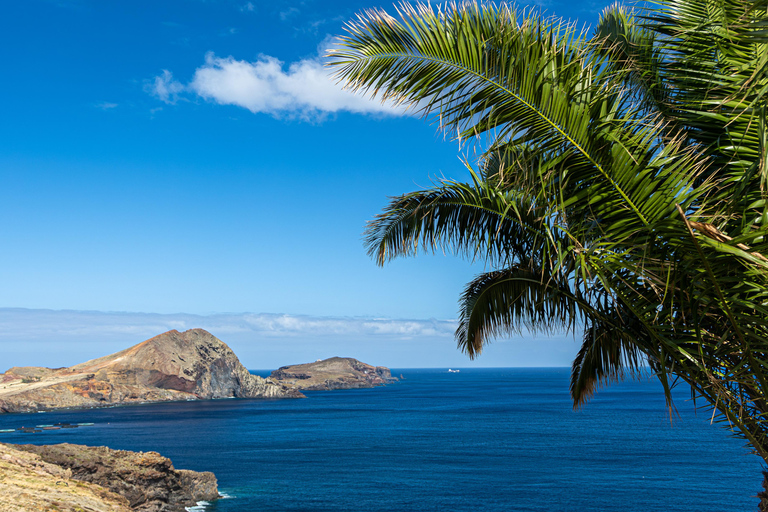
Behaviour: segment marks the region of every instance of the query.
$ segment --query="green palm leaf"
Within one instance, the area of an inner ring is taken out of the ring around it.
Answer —
[[[397,19],[379,10],[369,11],[350,24],[330,62],[345,85],[405,104],[439,120],[442,128],[462,141],[472,141],[484,150],[470,183],[440,182],[433,188],[396,197],[366,228],[366,245],[378,264],[423,250],[446,249],[486,263],[492,268],[469,283],[462,295],[457,343],[472,359],[491,338],[528,330],[584,329],[582,344],[572,367],[571,394],[578,407],[602,384],[649,369],[658,376],[668,397],[675,382],[686,382],[768,462],[768,149],[768,0],[662,0],[656,8],[637,13],[615,5],[604,12],[592,38],[559,20],[516,10],[508,5],[452,4],[442,8],[401,5]]]

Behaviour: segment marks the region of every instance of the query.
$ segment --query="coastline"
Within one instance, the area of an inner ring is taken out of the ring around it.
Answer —
[[[392,373],[406,377],[402,383],[367,389],[308,392],[309,400],[221,400],[147,404],[141,406],[0,416],[0,429],[29,423],[95,422],[91,427],[28,435],[14,433],[0,437],[0,441],[15,443],[73,443],[142,451],[156,451],[170,458],[176,467],[215,473],[220,492],[232,495],[209,508],[221,512],[252,510],[303,510],[307,512],[341,512],[347,510],[378,510],[380,502],[401,511],[435,510],[503,512],[547,511],[555,502],[570,510],[614,510],[618,502],[626,512],[688,512],[692,510],[754,510],[760,486],[752,477],[761,470],[759,460],[744,449],[743,444],[696,411],[688,400],[688,390],[676,389],[675,399],[680,415],[672,426],[656,381],[623,382],[601,390],[586,409],[573,411],[567,388],[568,368],[465,369],[453,375],[446,369],[392,369]],[[702,485],[701,471],[715,471],[719,477]],[[681,486],[697,492],[680,494]],[[690,448],[692,438],[698,439],[695,451]]]
[[[188,506],[196,506],[198,502],[211,502],[219,498],[217,479],[212,473],[175,469],[171,461],[155,452],[134,452],[66,443],[51,445],[16,445],[0,443],[0,467],[4,475],[0,482],[0,503],[13,503],[17,510],[78,510],[112,512],[125,512],[139,509],[145,512],[178,512]],[[0,504],[0,510],[6,509]]]

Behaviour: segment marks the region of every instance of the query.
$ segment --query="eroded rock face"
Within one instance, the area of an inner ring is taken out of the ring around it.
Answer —
[[[249,374],[229,347],[211,334],[201,328],[182,332],[172,330],[117,353],[67,368],[53,369],[37,367],[15,367],[0,375],[0,412],[28,412],[66,407],[90,407],[132,402],[146,402],[241,397],[282,398],[303,396],[300,392],[273,381]]]
[[[194,506],[197,501],[212,501],[219,497],[216,478],[213,473],[184,470],[176,470],[170,460],[155,452],[134,452],[110,449],[105,447],[91,447],[66,443],[54,445],[10,445],[11,448],[36,455],[45,463],[57,467],[72,480],[94,484],[125,498],[131,510],[146,512],[183,512],[187,506]]]
[[[0,512],[37,511],[81,512],[85,511],[98,512],[131,512],[128,499],[98,485],[77,481],[72,478],[72,471],[45,461],[38,455],[17,449],[9,445],[0,444]]]
[[[352,358],[334,357],[312,363],[301,364],[281,367],[271,373],[270,378],[293,388],[305,390],[326,390],[360,388],[368,388],[399,380],[392,377],[389,368],[369,365]]]

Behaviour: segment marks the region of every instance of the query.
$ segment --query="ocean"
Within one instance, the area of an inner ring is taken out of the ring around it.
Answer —
[[[95,425],[36,434],[0,433],[1,442],[46,444],[68,442],[140,451],[157,451],[172,459],[176,468],[215,472],[225,498],[199,509],[213,512],[278,511],[483,511],[487,512],[542,511],[706,512],[756,510],[762,479],[761,459],[750,453],[744,442],[719,425],[711,425],[711,414],[694,408],[685,389],[675,390],[676,415],[671,420],[657,381],[625,382],[605,387],[581,410],[573,411],[568,394],[568,369],[463,369],[457,374],[443,369],[394,369],[393,375],[405,377],[399,382],[372,389],[306,392],[308,399],[282,400],[229,400],[151,404],[31,414],[0,414],[0,429],[65,422]]]

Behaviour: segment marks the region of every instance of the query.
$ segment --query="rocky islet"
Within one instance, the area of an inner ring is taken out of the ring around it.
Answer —
[[[124,403],[227,398],[289,398],[304,397],[300,390],[323,390],[373,387],[395,381],[388,368],[372,366],[352,358],[335,357],[311,363],[281,367],[266,379],[250,374],[227,345],[204,329],[192,329],[184,332],[168,331],[120,352],[67,368],[15,367],[0,375],[0,412],[32,412],[62,408],[98,407]],[[155,452],[134,452],[69,444],[45,445],[9,445],[0,443],[0,512],[42,510],[112,512],[179,512],[199,501],[210,501],[219,497],[214,473],[176,470],[170,460]],[[68,424],[52,428],[74,428],[78,425]],[[43,430],[30,428],[30,433]]]
[[[314,362],[281,367],[271,373],[270,378],[294,389],[307,390],[328,390],[366,388],[387,384],[399,380],[392,376],[389,368],[367,364],[352,358],[333,357],[327,359]]]
[[[31,412],[61,408],[97,407],[125,403],[191,400],[235,397],[242,398],[288,398],[303,397],[301,392],[277,382],[250,374],[227,345],[204,329],[193,329],[182,332],[171,330],[120,352],[66,368],[14,367],[0,375],[0,412]]]

